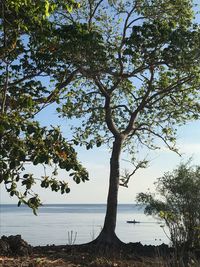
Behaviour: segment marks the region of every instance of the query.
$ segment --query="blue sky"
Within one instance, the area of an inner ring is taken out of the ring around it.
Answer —
[[[155,182],[156,178],[162,176],[164,172],[171,171],[181,162],[185,162],[192,157],[194,164],[200,165],[200,121],[191,122],[184,126],[178,128],[177,137],[177,145],[182,153],[182,157],[166,149],[164,145],[157,151],[148,152],[142,151],[139,157],[141,159],[148,154],[148,159],[150,160],[149,167],[138,171],[130,182],[128,188],[124,188],[120,187],[119,196],[119,203],[134,203],[136,194],[143,191],[146,191],[149,187],[152,191],[154,188],[153,183]],[[91,150],[86,150],[82,148],[77,149],[79,159],[89,172],[90,177],[90,181],[77,185],[69,178],[67,173],[61,170],[58,176],[62,179],[68,179],[71,189],[70,194],[64,195],[46,190],[42,189],[37,185],[36,190],[41,197],[43,203],[106,203],[109,177],[109,165],[110,151],[106,146],[102,146]],[[50,107],[38,116],[39,121],[44,125],[59,124],[66,136],[70,136],[69,129],[66,119],[58,119],[54,108],[50,106]],[[0,185],[0,203],[17,203],[17,198],[10,198],[2,185]],[[122,161],[121,167],[122,171],[125,168],[132,170],[132,165]],[[36,167],[34,170],[35,175],[43,173],[43,169]],[[129,155],[125,152],[121,158],[124,159],[128,159]],[[29,166],[31,173],[33,170],[33,166]],[[196,21],[199,22],[199,17]]]
[[[158,177],[162,176],[164,172],[171,171],[181,162],[186,162],[191,156],[193,159],[193,163],[200,165],[200,121],[191,122],[184,126],[178,128],[177,141],[177,145],[182,153],[182,157],[170,151],[163,145],[159,151],[141,151],[138,156],[141,160],[148,154],[148,158],[150,161],[148,168],[139,170],[132,178],[127,189],[120,186],[119,197],[119,203],[134,203],[136,194],[140,192],[145,191],[149,188],[152,190],[155,188],[153,184]],[[90,181],[83,183],[77,185],[70,179],[65,171],[61,170],[59,173],[59,178],[68,180],[71,188],[70,194],[62,195],[61,194],[42,189],[37,185],[35,189],[40,195],[43,203],[106,203],[109,177],[109,165],[110,151],[105,145],[91,150],[87,150],[83,148],[77,148],[78,156],[80,160],[89,172],[90,177]],[[65,133],[69,133],[69,129],[67,126],[67,121],[64,119],[58,119],[57,115],[52,107],[47,108],[49,109],[40,114],[38,118],[43,125],[59,124]],[[10,198],[1,185],[0,203],[17,203],[17,198]],[[35,175],[43,173],[43,168],[35,167],[33,168],[30,164],[29,168],[31,173],[34,170]],[[121,166],[122,172],[125,168],[131,171],[133,167],[132,165],[121,160]],[[127,153],[123,153],[121,159],[129,159],[129,155]]]

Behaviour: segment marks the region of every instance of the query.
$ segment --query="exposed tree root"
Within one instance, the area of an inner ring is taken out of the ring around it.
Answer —
[[[102,230],[102,231],[97,238],[90,242],[83,245],[82,246],[89,248],[89,250],[94,252],[97,253],[105,255],[110,255],[116,253],[116,251],[119,251],[124,248],[126,244],[121,241],[117,236],[115,233],[111,234],[107,234],[106,232]]]

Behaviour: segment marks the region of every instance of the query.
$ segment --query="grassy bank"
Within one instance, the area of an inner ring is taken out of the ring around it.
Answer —
[[[59,250],[49,247],[48,251],[40,249],[40,251],[35,250],[31,256],[21,257],[8,257],[4,256],[0,257],[0,267],[87,267],[127,267],[200,267],[200,261],[194,260],[196,259],[191,260],[189,264],[185,265],[181,259],[177,263],[171,254],[171,256],[164,257],[155,253],[155,257],[145,257],[137,256],[133,254],[124,254],[123,251],[109,255],[103,256],[101,252],[100,254],[88,251],[81,251],[76,249],[70,250]]]
[[[166,260],[159,258],[151,259],[153,258],[143,258],[136,260],[128,260],[112,259],[104,257],[89,258],[83,255],[74,257],[73,258],[66,256],[64,258],[60,258],[54,259],[43,256],[35,256],[28,257],[0,257],[0,266],[3,267],[62,267],[60,266],[67,267],[83,267],[87,266],[94,267],[130,267],[167,267],[171,266],[170,263],[167,263]],[[199,267],[200,265],[193,265],[191,266]]]

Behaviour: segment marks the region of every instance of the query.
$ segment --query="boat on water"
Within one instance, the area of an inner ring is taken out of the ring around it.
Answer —
[[[136,224],[141,222],[137,221],[134,219],[135,220],[130,220],[126,222],[129,223]]]

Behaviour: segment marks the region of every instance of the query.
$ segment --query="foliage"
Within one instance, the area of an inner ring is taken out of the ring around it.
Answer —
[[[74,144],[85,145],[87,149],[106,143],[112,148],[110,164],[109,192],[107,202],[107,208],[104,225],[100,234],[94,242],[117,244],[120,242],[115,233],[117,208],[118,191],[119,185],[127,186],[130,177],[140,167],[146,166],[146,160],[135,164],[135,170],[125,175],[120,182],[120,154],[123,149],[129,151],[133,158],[134,162],[140,147],[144,145],[150,149],[158,149],[161,144],[160,139],[171,150],[179,153],[176,148],[176,127],[200,118],[200,96],[199,92],[200,78],[199,56],[200,40],[200,31],[199,26],[193,22],[195,15],[193,10],[194,2],[189,0],[177,1],[138,0],[132,1],[106,1],[98,0],[88,1],[81,1],[81,8],[68,13],[62,11],[54,14],[54,34],[49,36],[46,42],[49,47],[54,47],[54,55],[59,63],[54,70],[54,77],[57,82],[62,81],[65,76],[66,65],[70,67],[76,74],[71,83],[60,94],[60,106],[57,110],[61,116],[70,119],[78,119],[78,123],[72,126],[74,137]]]
[[[159,178],[156,183],[156,193],[139,193],[137,196],[138,203],[145,205],[145,213],[148,215],[154,215],[163,221],[169,230],[171,240],[174,247],[178,249],[184,249],[185,252],[189,249],[200,247],[200,166],[192,167],[187,164],[182,164],[171,173],[165,173],[163,177]]]
[[[81,1],[79,8],[69,8],[71,2],[59,1],[50,1],[26,2],[17,1],[13,12],[12,6],[14,2],[10,1],[8,16],[5,7],[1,15],[1,35],[3,62],[1,82],[4,86],[1,94],[2,112],[4,117],[8,108],[12,108],[14,114],[23,115],[24,119],[33,121],[35,114],[51,103],[56,102],[59,106],[57,110],[62,116],[68,119],[78,119],[78,123],[72,127],[74,136],[73,141],[74,145],[84,145],[88,150],[94,146],[98,147],[103,143],[113,144],[111,159],[110,185],[108,201],[113,220],[113,226],[106,229],[115,229],[118,186],[120,182],[119,162],[121,149],[127,149],[135,157],[139,145],[144,145],[152,149],[158,148],[158,143],[156,139],[162,140],[170,150],[176,151],[176,128],[190,120],[195,120],[199,118],[200,110],[199,99],[200,72],[199,61],[200,33],[199,26],[193,23],[193,1],[189,0],[170,1],[145,0],[125,1],[118,0],[112,1],[94,0],[90,1],[86,0]],[[22,3],[30,4],[31,20],[25,19]],[[23,105],[28,102],[28,108],[23,107],[21,111],[15,106],[16,99],[21,101]],[[77,167],[77,171],[84,171],[83,180],[88,179],[84,169]],[[127,185],[130,175],[126,175],[127,179],[122,184]],[[140,162],[136,167],[145,165]],[[48,87],[44,86],[46,82],[50,83]],[[21,94],[22,88],[25,93]]]
[[[78,161],[76,153],[72,146],[62,135],[61,131],[57,126],[50,129],[41,126],[35,118],[37,114],[56,99],[53,93],[55,89],[56,85],[49,86],[47,77],[50,69],[44,62],[48,63],[49,57],[48,58],[34,50],[34,43],[37,35],[38,39],[42,39],[50,30],[51,24],[48,20],[48,16],[57,8],[56,3],[45,1],[1,1],[0,28],[0,59],[1,63],[0,72],[0,84],[1,88],[0,95],[0,103],[1,107],[0,116],[0,137],[1,141],[0,146],[0,183],[4,183],[7,191],[11,196],[17,196],[19,200],[18,205],[22,203],[26,204],[33,209],[34,213],[41,203],[39,196],[33,192],[33,186],[38,179],[42,188],[51,188],[52,191],[60,191],[62,194],[71,192],[68,183],[65,179],[61,180],[57,178],[59,167],[68,171],[77,184],[88,179],[88,174]],[[39,177],[27,172],[28,163],[44,166],[44,174]],[[53,173],[49,176],[45,172],[46,165],[50,165]],[[73,4],[73,2],[66,2],[66,4]]]
[[[103,1],[82,1],[82,7],[69,15],[61,13],[56,17],[55,21],[60,22],[55,31],[54,38],[49,38],[49,43],[57,42],[56,49],[60,62],[60,68],[55,75],[57,80],[62,80],[66,63],[70,61],[79,74],[78,78],[71,83],[63,94],[62,105],[57,109],[64,118],[78,118],[80,122],[78,127],[74,127],[74,144],[85,144],[89,149],[98,143],[109,142],[119,136],[123,141],[123,146],[134,156],[138,145],[144,145],[152,149],[158,148],[157,139],[161,139],[169,149],[177,152],[176,145],[176,129],[178,125],[183,125],[188,121],[198,119],[200,114],[199,93],[200,72],[198,63],[199,57],[200,33],[198,25],[191,22],[194,15],[192,1],[184,1],[184,5],[171,1],[140,1],[113,1],[107,4]],[[70,20],[73,26],[67,26]],[[161,12],[165,19],[160,19]]]

